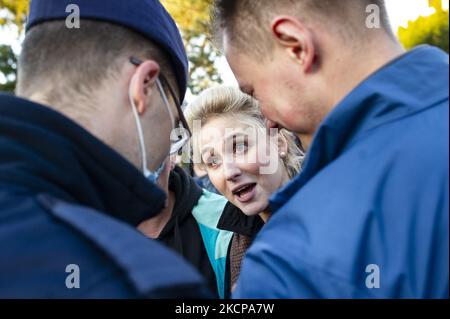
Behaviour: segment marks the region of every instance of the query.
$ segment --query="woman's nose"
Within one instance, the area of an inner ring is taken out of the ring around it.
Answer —
[[[225,177],[227,181],[232,181],[236,179],[237,177],[241,175],[241,172],[239,168],[235,165],[231,164],[225,164],[224,167],[224,171]]]

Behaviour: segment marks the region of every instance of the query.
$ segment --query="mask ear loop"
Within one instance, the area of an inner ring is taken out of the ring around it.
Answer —
[[[147,161],[147,156],[142,127],[140,119],[138,114],[137,107],[132,97],[131,89],[131,85],[130,83],[129,92],[129,98],[136,124],[141,153],[142,161],[142,170],[145,177],[148,178],[153,174],[148,170]],[[171,122],[172,129],[174,129],[173,124],[174,126],[174,117],[169,105],[167,97],[162,87],[159,77],[156,81],[157,85],[162,97],[167,110],[168,110]],[[164,168],[164,164],[161,164],[156,173],[156,174],[160,174]]]

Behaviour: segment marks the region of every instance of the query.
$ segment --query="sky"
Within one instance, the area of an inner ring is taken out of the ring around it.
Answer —
[[[406,27],[409,20],[414,20],[421,15],[426,16],[433,13],[434,9],[429,8],[428,4],[428,0],[386,0],[387,9],[390,17],[392,27],[395,32],[399,26]],[[18,53],[20,46],[16,38],[17,32],[15,28],[6,28],[0,31],[0,44],[5,44],[12,45],[15,51]],[[220,73],[226,85],[236,85],[236,81],[225,59],[221,58],[217,63]],[[443,0],[443,7],[448,10],[449,4],[449,0]],[[188,95],[187,98],[188,101],[192,99],[192,95]]]

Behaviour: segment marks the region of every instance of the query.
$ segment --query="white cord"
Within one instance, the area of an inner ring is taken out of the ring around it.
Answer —
[[[129,93],[129,97],[132,108],[133,113],[135,118],[140,146],[142,161],[142,170],[144,174],[146,178],[152,174],[148,171],[147,165],[147,161],[146,148],[145,146],[143,133],[141,124],[136,105],[132,97],[131,86],[130,84]]]

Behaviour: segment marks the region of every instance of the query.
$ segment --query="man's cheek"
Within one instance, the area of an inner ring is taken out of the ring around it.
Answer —
[[[269,120],[274,120],[271,117],[271,112],[270,108],[266,107],[266,105],[261,103],[260,104],[261,111],[264,117]]]

